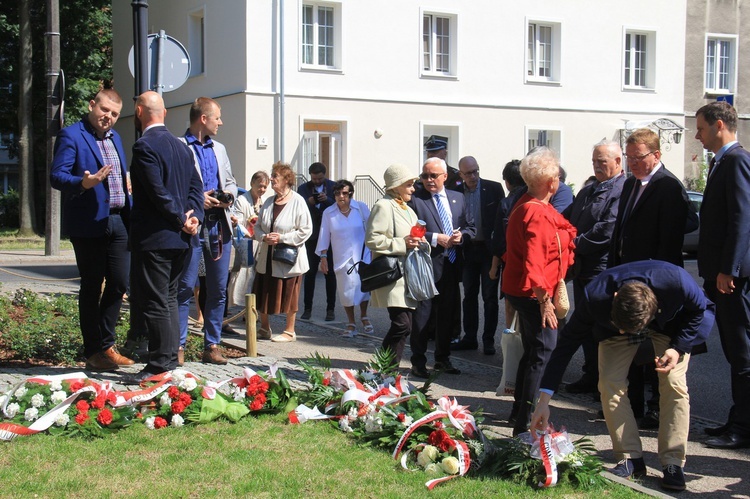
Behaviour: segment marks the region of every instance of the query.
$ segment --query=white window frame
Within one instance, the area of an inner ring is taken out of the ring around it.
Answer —
[[[623,90],[654,90],[656,85],[656,54],[657,32],[652,28],[626,27],[622,31],[622,62],[621,66],[622,74],[621,80]],[[635,50],[639,39],[645,41],[645,62],[639,61],[639,51]],[[643,71],[642,75],[638,76],[637,71]]]
[[[206,33],[205,29],[206,23],[206,11],[205,6],[188,13],[188,43],[187,50],[191,58],[190,77],[202,76],[206,74]]]
[[[707,33],[704,48],[704,76],[703,80],[705,93],[713,95],[721,95],[734,94],[736,87],[738,61],[737,63],[738,47],[738,39],[737,35]],[[722,60],[725,65],[726,80],[725,85],[722,85],[720,76]],[[709,46],[713,41],[714,51],[712,60],[709,60]],[[709,82],[709,71],[711,71],[713,82]],[[726,43],[724,51],[720,47],[720,43]]]
[[[299,41],[298,45],[300,70],[309,70],[333,72],[341,72],[343,57],[343,25],[342,6],[341,2],[301,0],[299,4]],[[332,52],[330,61],[320,61],[320,52],[321,46],[329,46]],[[309,33],[306,28],[305,17],[307,8],[311,8],[312,19],[309,25]],[[325,34],[322,30],[326,27],[320,23],[332,22],[330,29],[331,33]],[[309,45],[311,52],[311,59],[307,58],[306,50]],[[331,12],[332,20],[322,13]]]
[[[524,74],[526,83],[552,83],[557,84],[561,83],[562,67],[562,24],[560,20],[537,18],[525,18],[524,43]],[[548,64],[545,71],[539,71],[539,60],[547,60]]]
[[[436,135],[448,138],[447,156],[445,160],[448,165],[457,168],[459,159],[461,123],[455,122],[431,121],[421,121],[419,125],[420,141],[418,150],[421,151],[420,156],[418,160],[419,170],[426,159],[426,152],[424,149],[424,143],[431,135]]]
[[[547,147],[553,150],[561,157],[561,153],[563,141],[562,130],[560,127],[549,126],[545,125],[526,125],[524,131],[524,150],[527,154],[534,146],[540,145],[535,143],[532,147],[531,140],[536,141],[536,138],[541,131],[547,132]]]
[[[420,9],[420,21],[419,28],[420,40],[419,51],[420,76],[427,77],[456,78],[458,74],[458,14],[452,11]],[[443,66],[438,70],[438,56],[436,49],[440,36],[440,28],[445,26],[446,21],[448,30],[448,57],[447,69]],[[425,19],[429,15],[429,33],[425,33]]]

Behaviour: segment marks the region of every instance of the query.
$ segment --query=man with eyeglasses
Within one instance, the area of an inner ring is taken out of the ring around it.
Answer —
[[[464,297],[463,302],[463,324],[464,336],[459,342],[451,345],[451,350],[474,350],[478,348],[479,306],[478,295],[481,288],[484,307],[484,328],[482,338],[484,355],[495,355],[494,336],[497,328],[499,308],[499,280],[490,279],[489,273],[492,262],[492,254],[490,244],[495,224],[498,206],[505,196],[502,186],[497,182],[480,178],[479,165],[474,157],[466,156],[459,160],[459,173],[463,181],[463,190],[468,220],[472,220],[476,231],[475,237],[465,241],[462,246],[464,259],[462,277]]]
[[[446,162],[438,158],[430,158],[424,163],[420,177],[425,188],[415,193],[409,203],[419,218],[427,224],[425,237],[432,247],[431,256],[435,281],[439,295],[432,299],[420,302],[415,312],[413,332],[411,336],[412,362],[412,375],[423,378],[430,377],[426,367],[426,356],[428,336],[425,328],[434,306],[436,312],[435,329],[435,370],[449,374],[461,374],[450,362],[451,325],[453,313],[452,304],[460,300],[459,284],[462,266],[462,253],[459,247],[464,241],[475,236],[473,222],[467,219],[464,196],[457,192],[445,189],[447,175]]]
[[[706,341],[715,321],[715,307],[689,273],[676,265],[656,260],[629,263],[605,270],[586,286],[582,303],[578,304],[561,334],[583,336],[592,330],[599,343],[600,390],[604,415],[618,464],[609,471],[622,478],[644,477],[647,472],[635,417],[629,403],[629,387],[625,376],[641,344],[650,339],[656,353],[651,360],[656,369],[663,392],[660,403],[658,445],[659,460],[663,470],[662,488],[679,491],[686,488],[684,474],[690,419],[690,409],[686,375],[693,347]],[[563,374],[577,347],[565,348],[559,342],[548,363],[541,381],[539,399],[531,419],[532,435],[547,430],[550,415],[549,402],[561,381]],[[564,425],[565,421],[557,421],[557,427]]]

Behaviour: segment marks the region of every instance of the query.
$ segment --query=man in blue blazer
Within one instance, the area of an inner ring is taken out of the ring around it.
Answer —
[[[704,430],[712,437],[705,444],[715,448],[750,448],[750,153],[736,141],[737,111],[725,102],[713,102],[697,110],[697,137],[706,149],[714,152],[700,211],[700,229],[698,255],[698,270],[704,281],[704,288],[717,307],[717,320],[723,351],[730,365],[733,404],[725,425]]]
[[[62,129],[57,137],[50,175],[51,186],[63,192],[64,200],[64,221],[63,232],[69,236],[74,249],[80,276],[79,307],[80,323],[87,369],[94,371],[116,370],[120,365],[132,365],[133,361],[119,354],[115,347],[116,337],[115,330],[128,280],[130,257],[127,247],[128,235],[127,228],[131,205],[127,184],[125,156],[120,136],[112,128],[117,121],[122,107],[121,96],[113,89],[105,89],[98,92],[89,105],[89,113],[82,121]]]
[[[459,247],[465,240],[475,237],[475,229],[472,222],[467,219],[463,194],[445,189],[447,170],[444,160],[435,157],[429,159],[424,163],[420,177],[425,188],[413,195],[409,203],[420,219],[426,223],[426,241],[432,245],[431,257],[435,282],[439,295],[431,300],[426,300],[419,303],[414,316],[414,326],[411,336],[412,362],[412,375],[419,377],[429,377],[426,367],[426,356],[428,337],[424,327],[428,322],[433,306],[436,310],[435,333],[435,370],[451,374],[461,374],[450,362],[450,346],[453,303],[460,299],[459,283],[462,269],[462,253]]]
[[[166,112],[161,95],[148,90],[137,98],[135,110],[135,123],[142,136],[134,145],[131,172],[133,196],[132,223],[130,235],[131,261],[131,290],[133,305],[132,324],[145,324],[149,337],[149,361],[143,370],[126,381],[137,385],[150,376],[175,369],[178,364],[178,352],[180,336],[177,301],[178,282],[189,250],[191,237],[196,234],[204,213],[203,182],[194,165],[195,160],[189,148],[170,133],[164,124]]]
[[[645,476],[646,470],[638,428],[628,396],[627,372],[641,342],[651,339],[656,353],[655,363],[661,389],[658,443],[659,458],[664,474],[661,486],[671,490],[685,490],[684,468],[689,428],[689,400],[686,376],[692,348],[705,342],[715,322],[714,306],[688,272],[678,266],[658,260],[643,260],[607,269],[596,277],[586,287],[582,299],[562,332],[569,338],[584,338],[592,332],[599,343],[599,387],[604,414],[616,458],[621,461],[610,471],[624,478]],[[531,422],[532,431],[546,430],[549,418],[549,401],[561,382],[564,370],[577,349],[577,343],[558,343],[551,356],[540,385],[540,397]]]

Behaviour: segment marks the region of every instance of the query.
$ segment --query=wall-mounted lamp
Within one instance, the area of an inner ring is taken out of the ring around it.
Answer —
[[[378,128],[374,130],[374,137],[377,139],[381,138],[383,135],[383,130],[379,128]]]

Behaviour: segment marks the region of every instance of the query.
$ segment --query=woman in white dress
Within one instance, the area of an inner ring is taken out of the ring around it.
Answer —
[[[335,204],[326,209],[323,214],[320,233],[315,253],[321,257],[320,270],[325,274],[332,270],[336,277],[338,297],[346,312],[348,321],[345,337],[353,337],[359,334],[355,323],[354,306],[359,305],[364,332],[370,334],[375,330],[367,314],[368,303],[370,298],[369,293],[361,293],[358,272],[346,273],[350,267],[361,260],[370,263],[370,251],[365,246],[365,227],[369,214],[369,209],[365,204],[353,199],[354,185],[347,180],[339,180],[334,187]],[[329,262],[327,253],[330,243],[333,253],[333,261]]]

